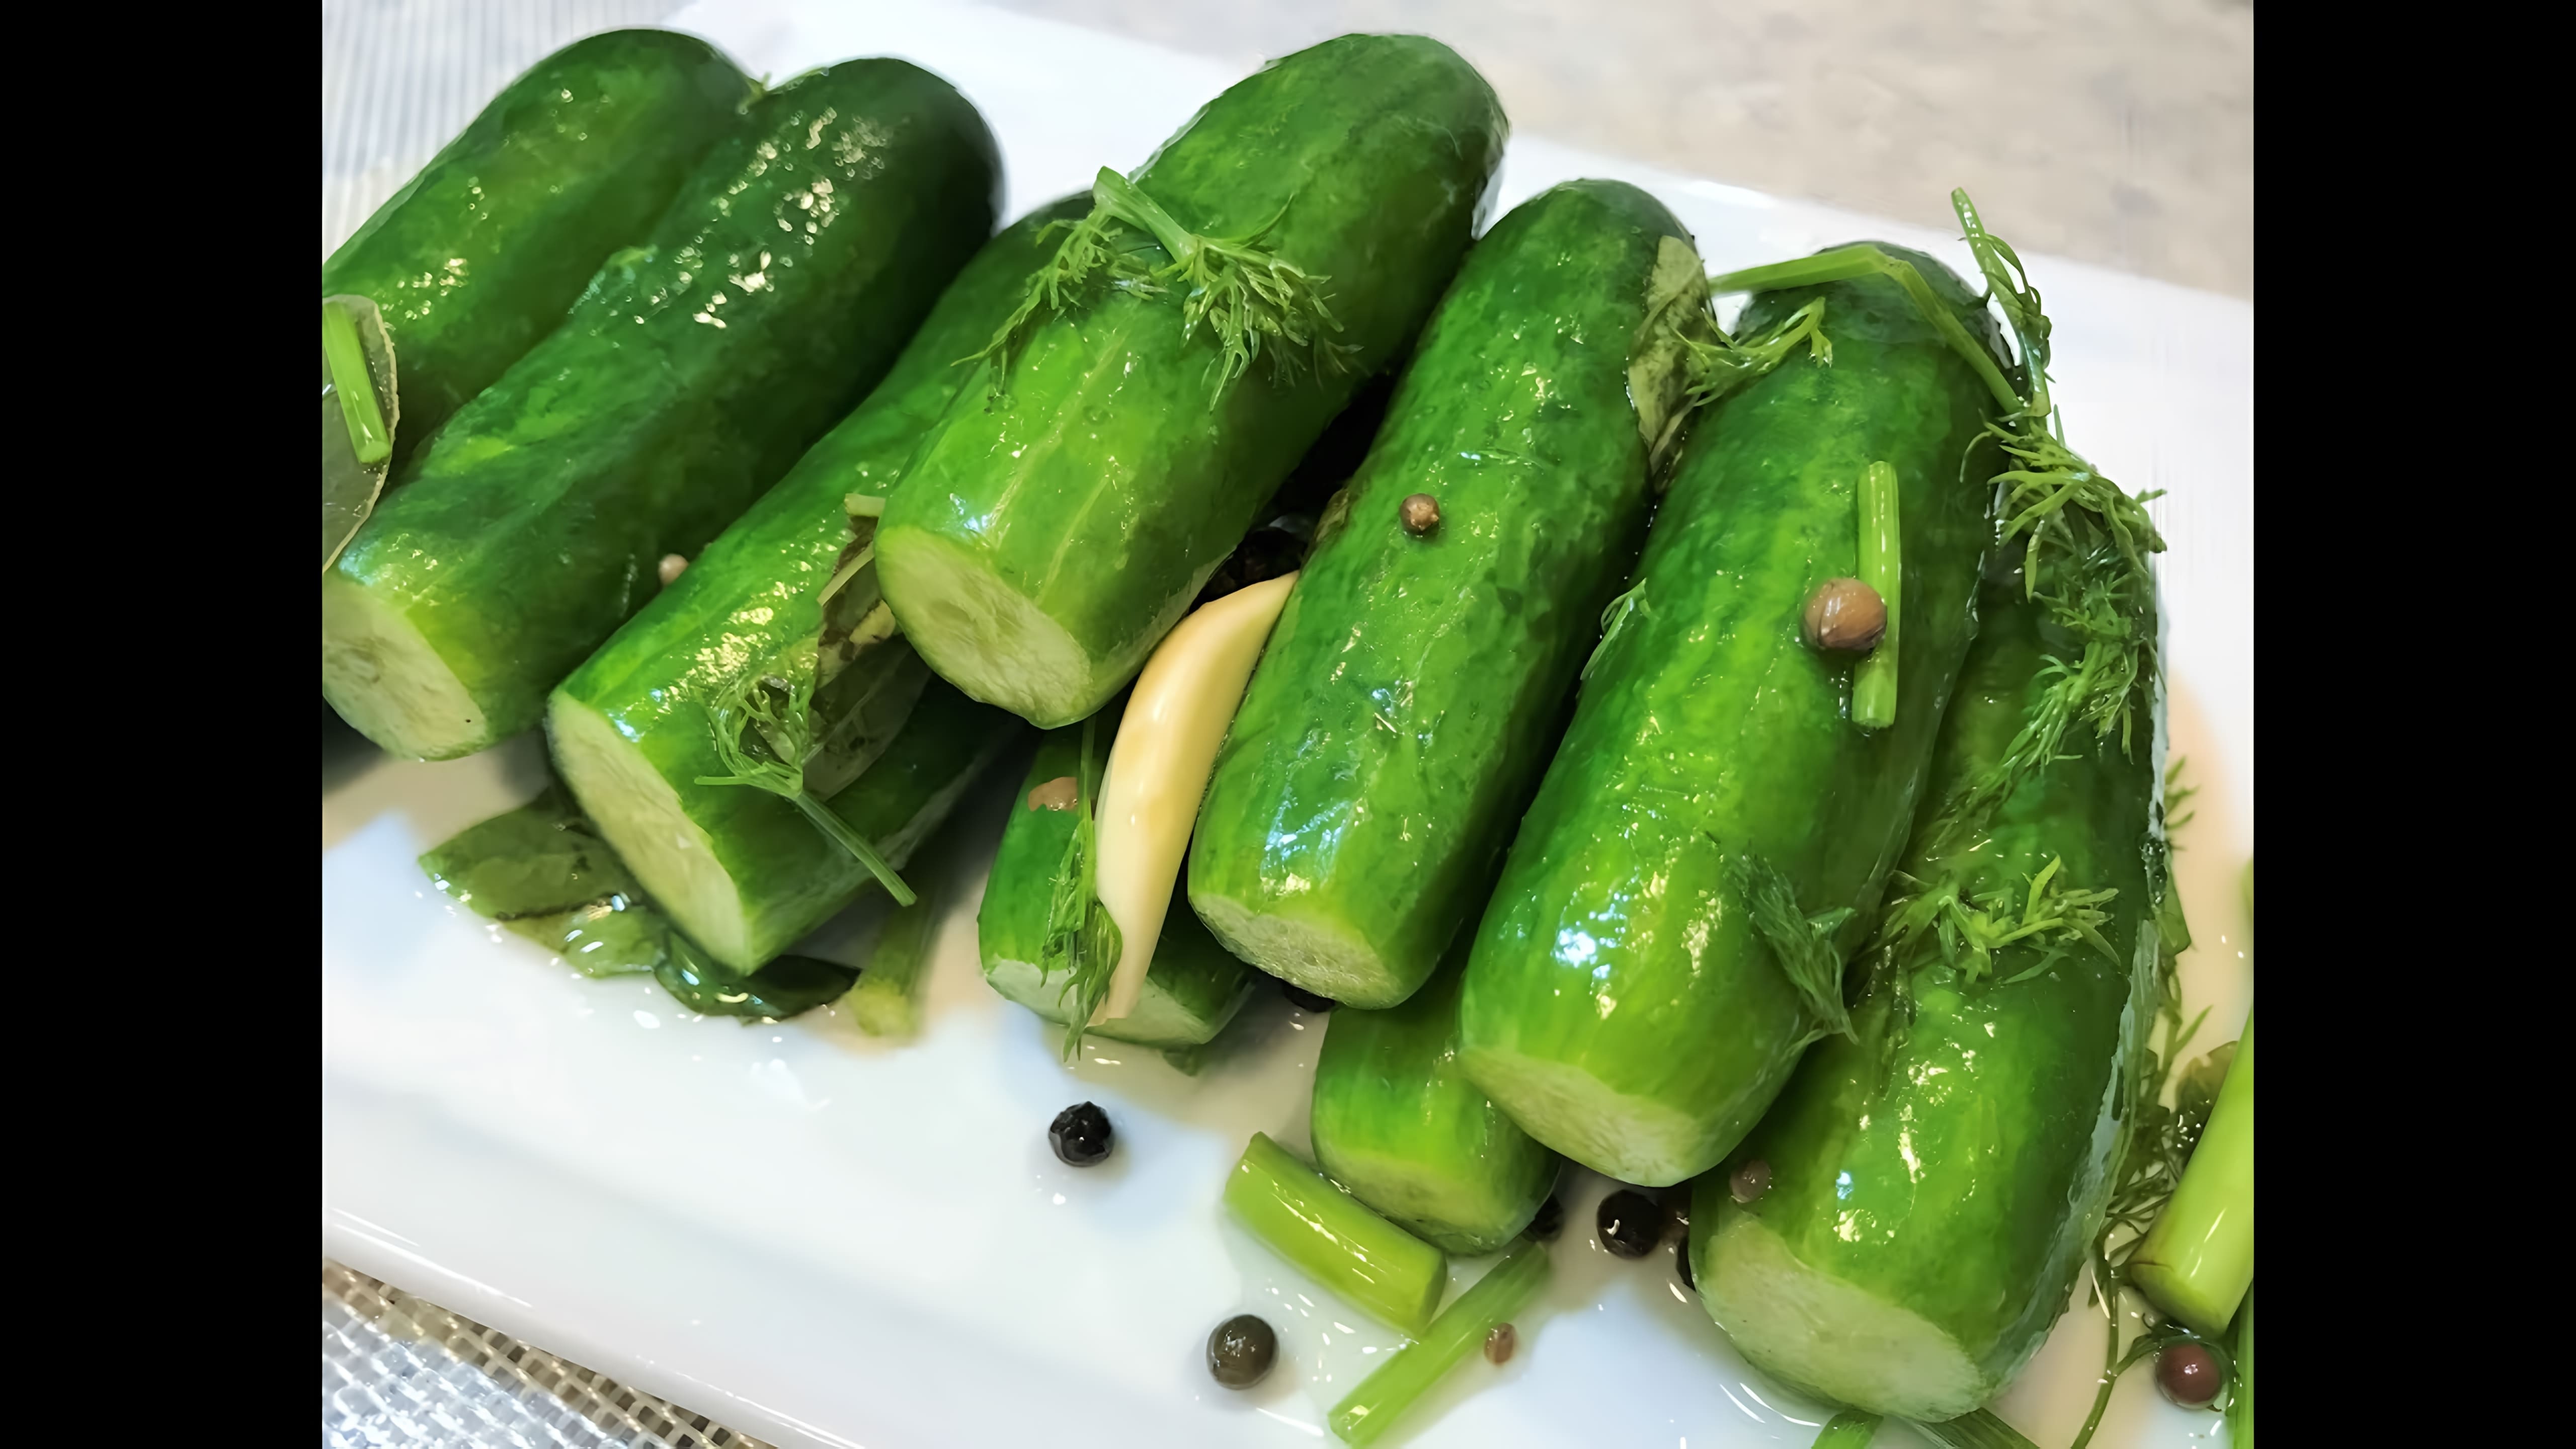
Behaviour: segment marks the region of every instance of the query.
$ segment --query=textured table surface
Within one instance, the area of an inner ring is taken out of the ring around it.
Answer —
[[[2027,247],[2249,299],[2253,295],[2252,10],[2249,0],[1940,0],[1900,7],[1855,0],[1645,0],[1607,5],[1591,0],[991,0],[1005,7],[1249,64],[1348,30],[1417,30],[1447,39],[1493,80],[1517,129],[1749,187],[1937,225],[1949,186],[1963,185]],[[565,1446],[569,1449],[764,1449],[753,1440],[327,1261],[323,1271],[324,1446]],[[518,72],[559,45],[596,30],[654,22],[678,7],[661,0],[324,0],[322,19],[323,248],[326,255]]]

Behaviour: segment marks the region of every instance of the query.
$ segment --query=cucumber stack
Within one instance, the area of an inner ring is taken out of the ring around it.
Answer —
[[[1699,263],[1684,229],[1660,203],[1626,183],[1581,180],[1556,187],[1519,206],[1472,249],[1406,366],[1374,445],[1320,534],[1236,718],[1207,795],[1190,861],[1190,901],[1224,943],[1268,972],[1350,1006],[1384,1009],[1412,995],[1484,904],[1484,890],[1563,724],[1568,692],[1643,539],[1652,498],[1648,440],[1680,408],[1681,369],[1648,366],[1657,284],[1699,283]],[[1418,536],[1399,517],[1416,494],[1433,500],[1437,522]]]
[[[2083,929],[2040,930],[1984,954],[1944,955],[1928,931],[1874,966],[1849,1038],[1827,1037],[1734,1159],[1768,1162],[1770,1188],[1750,1204],[1736,1203],[1721,1172],[1697,1187],[1691,1252],[1703,1303],[1750,1360],[1782,1378],[1861,1409],[1925,1420],[1947,1419],[1983,1404],[2027,1362],[2062,1311],[2103,1215],[2131,1094],[2131,1075],[2155,1008],[2162,879],[2157,752],[2082,729],[2068,733],[2063,753],[2009,793],[1983,829],[1957,834],[1930,808],[1901,869],[2016,931],[2031,917],[2085,921]],[[2085,647],[2025,593],[2018,570],[1984,590],[1981,629],[1941,735],[1931,798],[1949,803],[2010,754],[2051,679],[2049,660],[2080,658]]]
[[[323,579],[323,694],[346,720],[393,753],[443,759],[480,749],[536,723],[551,688],[655,593],[657,560],[697,553],[879,379],[945,284],[991,232],[999,165],[992,138],[972,106],[938,78],[897,60],[856,60],[813,72],[767,95],[694,172],[644,244],[611,256],[561,325],[457,413],[414,460]]]
[[[983,391],[960,397],[922,447],[912,486],[891,501],[877,544],[886,595],[905,632],[936,671],[968,693],[1050,728],[1085,719],[1135,675],[1305,451],[1363,382],[1395,359],[1465,252],[1504,142],[1505,119],[1487,83],[1450,49],[1423,37],[1349,35],[1277,61],[1215,99],[1130,179],[1102,174],[1102,212],[1071,235],[1028,309],[1000,329],[991,353],[1006,366]],[[1276,309],[1252,296],[1248,277],[1285,286],[1299,299]],[[1244,302],[1245,312],[1200,318],[1191,310],[1220,295]]]
[[[1980,445],[1997,405],[1974,369],[1893,281],[1874,277],[1756,295],[1740,324],[1749,334],[1820,298],[1833,363],[1785,362],[1696,421],[1635,578],[1597,652],[1569,729],[1523,822],[1472,949],[1461,1012],[1467,1074],[1538,1140],[1610,1177],[1651,1187],[1678,1183],[1718,1163],[1772,1102],[1840,992],[1802,993],[1756,922],[1748,878],[1787,884],[1768,916],[1872,912],[1911,819],[1940,718],[1974,629],[1973,595],[1991,527],[1995,449]],[[1865,731],[1849,718],[1853,665],[1811,650],[1801,638],[1802,610],[1819,584],[1859,572],[1859,487],[1877,463],[1897,477],[1903,545],[1900,693],[1890,729]],[[1933,259],[1887,247],[1915,263],[1963,325],[2001,346],[1975,295]],[[1829,942],[1833,976],[1860,933],[1849,925]]]
[[[360,294],[378,305],[399,358],[402,425],[394,441],[396,464],[558,324],[608,254],[643,237],[711,146],[740,125],[755,88],[726,57],[698,38],[661,30],[618,30],[582,39],[540,61],[508,87],[322,264],[322,295]]]
[[[883,384],[552,695],[547,720],[559,770],[636,875],[688,935],[726,964],[746,970],[809,930],[861,890],[868,875],[778,796],[699,781],[724,775],[709,708],[749,677],[812,677],[817,755],[806,762],[806,784],[897,867],[943,814],[973,768],[1021,728],[1008,714],[972,703],[930,674],[892,623],[864,555],[879,520],[865,509],[895,491],[914,446],[953,396],[974,383],[974,370],[953,365],[982,342],[1044,256],[1034,242],[1044,225],[1079,209],[1063,201],[1024,218],[983,246],[942,296]]]

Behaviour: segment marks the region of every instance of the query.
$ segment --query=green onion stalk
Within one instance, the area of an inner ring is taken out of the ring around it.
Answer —
[[[856,1025],[867,1035],[901,1041],[918,1036],[923,1023],[922,1003],[932,965],[932,953],[952,871],[942,867],[923,880],[916,901],[895,910],[884,921],[874,950],[846,999]]]
[[[1897,476],[1891,464],[1874,461],[1865,472],[1859,491],[1860,527],[1860,578],[1884,601],[1885,621],[1882,638],[1858,666],[1853,680],[1852,721],[1864,729],[1885,729],[1893,725],[1896,716],[1902,589]]]
[[[1531,1303],[1547,1283],[1551,1264],[1544,1245],[1525,1238],[1500,1258],[1488,1272],[1433,1321],[1416,1342],[1397,1350],[1330,1411],[1328,1423],[1334,1433],[1354,1449],[1365,1449],[1383,1436],[1456,1365],[1483,1345],[1496,1327],[1506,1324]]]
[[[2253,1023],[2250,1018],[2207,1124],[2174,1192],[2130,1264],[2130,1277],[2151,1301],[2198,1332],[2214,1337],[2225,1333],[2250,1288],[2253,1274],[2254,1138]]]
[[[1255,1133],[1223,1192],[1228,1211],[1265,1246],[1350,1303],[1410,1336],[1420,1337],[1429,1326],[1446,1284],[1446,1260],[1441,1251],[1381,1217],[1263,1134]]]
[[[322,304],[322,351],[349,433],[354,455],[360,464],[371,466],[389,460],[392,441],[373,384],[365,354],[352,317],[346,310],[327,301]]]

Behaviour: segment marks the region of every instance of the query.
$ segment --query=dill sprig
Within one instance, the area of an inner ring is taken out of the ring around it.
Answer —
[[[1356,349],[1327,335],[1342,330],[1322,286],[1330,277],[1310,273],[1265,246],[1280,216],[1239,237],[1215,237],[1191,231],[1120,173],[1104,167],[1095,179],[1093,210],[1078,222],[1054,222],[1039,232],[1039,243],[1062,228],[1065,235],[1054,256],[1027,284],[1020,302],[982,351],[965,360],[992,364],[991,398],[1004,397],[1010,363],[1041,314],[1069,315],[1101,286],[1146,295],[1179,293],[1185,342],[1205,326],[1220,352],[1211,363],[1211,404],[1266,351],[1276,380],[1290,383],[1303,371],[1343,370]]]
[[[1792,1050],[1798,1050],[1830,1034],[1858,1040],[1842,991],[1843,958],[1833,937],[1857,912],[1848,906],[1810,915],[1798,906],[1794,886],[1782,872],[1758,855],[1746,853],[1729,857],[1725,865],[1727,884],[1745,903],[1751,923],[1767,943],[1783,973],[1806,1006],[1815,1024]]]
[[[1053,878],[1046,929],[1038,961],[1041,983],[1061,970],[1069,976],[1057,999],[1068,1010],[1061,1055],[1069,1062],[1077,1057],[1092,1016],[1106,998],[1123,948],[1123,935],[1097,897],[1096,820],[1103,752],[1097,740],[1097,715],[1084,722],[1078,767],[1075,824]]]
[[[1712,338],[1677,330],[1674,335],[1687,353],[1690,380],[1687,396],[1692,408],[1706,407],[1765,375],[1805,345],[1815,366],[1832,365],[1832,343],[1822,329],[1826,303],[1816,298],[1756,337],[1738,340],[1711,326]]]
[[[1996,984],[2009,985],[2038,976],[2079,945],[2089,945],[2116,964],[2121,957],[2099,931],[2111,918],[2102,908],[2117,896],[2116,889],[2078,889],[2061,878],[2062,858],[2054,857],[2018,892],[2006,887],[1971,896],[1955,878],[1931,886],[1899,873],[1893,880],[1905,893],[1890,907],[1880,930],[1881,943],[1904,958],[1913,942],[1927,935],[1937,943],[1945,962],[1967,981],[1991,978],[1995,954],[2009,945],[2025,944],[2041,949],[2040,960]]]
[[[714,747],[727,775],[697,777],[696,784],[756,788],[789,801],[820,832],[856,859],[901,906],[912,906],[918,898],[882,854],[805,787],[805,763],[815,751],[810,708],[815,685],[811,668],[794,671],[795,681],[749,670],[706,705]]]

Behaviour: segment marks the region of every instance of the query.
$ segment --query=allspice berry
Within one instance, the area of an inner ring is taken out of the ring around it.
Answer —
[[[666,587],[675,582],[688,566],[689,560],[681,555],[674,553],[663,556],[659,561],[657,567],[657,576],[660,584]]]
[[[1875,589],[1857,578],[1837,578],[1820,585],[1805,606],[1803,625],[1805,638],[1811,647],[1833,652],[1865,652],[1875,647],[1885,633],[1887,614],[1885,602]]]
[[[1516,1331],[1511,1323],[1503,1323],[1495,1326],[1490,1332],[1483,1346],[1484,1355],[1490,1363],[1499,1366],[1508,1362],[1516,1350]]]
[[[1426,493],[1417,493],[1404,498],[1399,508],[1400,522],[1407,532],[1417,537],[1426,536],[1438,528],[1441,520],[1441,513],[1436,499]]]
[[[1076,809],[1079,799],[1079,781],[1072,775],[1057,777],[1032,788],[1026,797],[1026,807],[1031,810],[1070,811]]]

